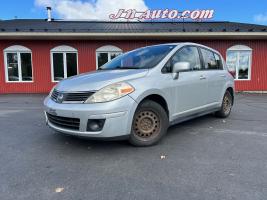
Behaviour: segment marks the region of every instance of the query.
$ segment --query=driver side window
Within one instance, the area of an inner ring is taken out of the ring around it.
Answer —
[[[173,65],[178,62],[186,62],[190,63],[190,66],[191,70],[201,70],[201,64],[199,54],[197,47],[189,46],[185,47],[184,47],[176,52],[166,64],[163,70],[163,72],[171,73]]]

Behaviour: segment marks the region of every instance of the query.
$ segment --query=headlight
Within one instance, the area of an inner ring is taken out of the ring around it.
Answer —
[[[115,100],[133,92],[135,89],[130,85],[124,82],[119,82],[121,83],[117,83],[109,85],[101,89],[88,98],[85,103],[99,103],[111,101]]]
[[[52,94],[56,86],[56,84],[51,90],[49,94],[49,96],[50,98]]]

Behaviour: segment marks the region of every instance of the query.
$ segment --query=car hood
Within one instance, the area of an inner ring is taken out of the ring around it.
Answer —
[[[98,90],[110,84],[123,81],[126,81],[143,77],[148,73],[148,69],[125,69],[121,70],[100,70],[88,73],[81,74],[61,81],[56,87],[57,90],[62,91],[85,91]]]

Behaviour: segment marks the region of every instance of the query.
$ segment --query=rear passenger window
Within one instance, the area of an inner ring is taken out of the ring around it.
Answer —
[[[172,71],[172,67],[175,63],[180,62],[186,62],[190,63],[190,68],[193,70],[200,70],[201,68],[200,58],[199,55],[198,50],[196,47],[192,47],[188,46],[189,47],[184,47],[176,52],[173,57],[169,60],[165,66],[168,70],[166,71],[170,72]]]
[[[201,49],[201,50],[203,57],[205,69],[213,70],[222,69],[222,62],[220,56],[218,54],[214,53],[211,51],[205,49]]]
[[[223,64],[221,58],[218,54],[215,53],[214,56],[215,54],[215,58],[218,68],[219,69],[223,69]]]

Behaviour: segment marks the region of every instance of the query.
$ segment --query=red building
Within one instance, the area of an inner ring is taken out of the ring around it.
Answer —
[[[73,75],[95,70],[103,64],[121,53],[143,46],[161,43],[178,42],[184,41],[200,43],[211,47],[219,51],[225,58],[229,68],[236,71],[236,91],[267,91],[267,26],[249,24],[226,22],[124,22],[103,22],[81,21],[68,21],[24,20],[7,20],[0,22],[0,65],[0,93],[47,93],[56,82]]]

